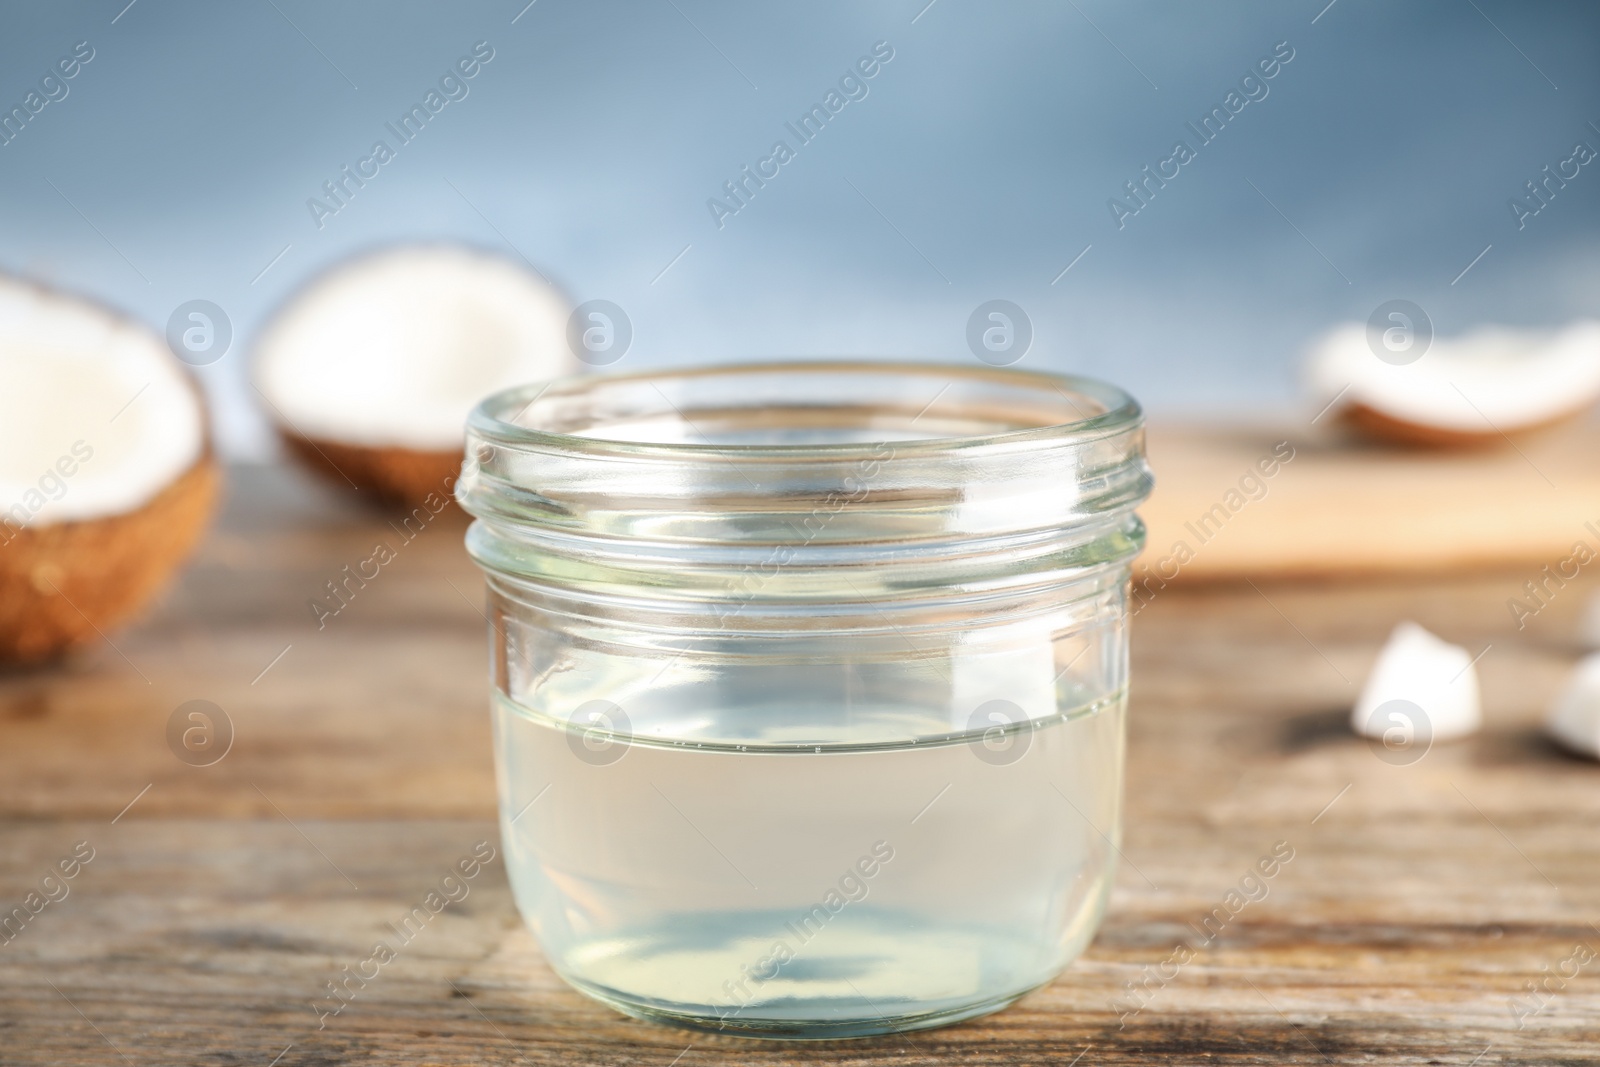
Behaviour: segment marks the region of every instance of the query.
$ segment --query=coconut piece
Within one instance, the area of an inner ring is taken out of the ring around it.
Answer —
[[[447,479],[461,468],[466,417],[481,398],[503,388],[571,373],[578,364],[566,341],[571,308],[564,297],[534,273],[506,259],[451,245],[399,246],[346,263],[314,282],[275,316],[256,347],[253,376],[290,451],[339,485],[354,485],[388,499],[415,505],[432,492],[448,493]]]
[[[0,662],[17,663],[46,659],[98,635],[136,613],[162,587],[201,534],[215,501],[219,474],[207,448],[203,405],[193,383],[156,333],[90,302],[0,275]]]
[[[1600,758],[1600,653],[1587,657],[1578,665],[1564,690],[1552,706],[1546,725],[1548,733],[1562,745],[1574,752],[1594,758]]]
[[[1414,732],[1417,739],[1442,740],[1464,736],[1478,730],[1481,720],[1479,686],[1472,658],[1466,649],[1443,641],[1420,626],[1409,621],[1398,624],[1379,655],[1352,712],[1351,727],[1358,735],[1381,740],[1397,725]]]
[[[1564,420],[1592,406],[1600,396],[1600,323],[1584,320],[1555,333],[1488,328],[1454,339],[1437,338],[1412,362],[1392,363],[1378,357],[1370,346],[1365,324],[1347,324],[1332,331],[1313,347],[1308,362],[1309,382],[1321,405],[1338,400],[1344,421],[1368,435],[1389,441],[1426,446],[1478,445],[1502,441],[1505,435],[1522,433]]]

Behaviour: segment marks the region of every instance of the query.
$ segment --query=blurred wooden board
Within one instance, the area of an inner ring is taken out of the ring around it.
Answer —
[[[1156,492],[1142,510],[1151,535],[1141,565],[1161,577],[1200,578],[1296,576],[1450,571],[1465,567],[1527,565],[1531,572],[1568,558],[1579,539],[1600,554],[1600,426],[1577,422],[1494,448],[1465,452],[1419,451],[1364,445],[1311,426],[1229,429],[1157,424],[1149,428],[1148,449],[1157,480]],[[1294,456],[1270,477],[1259,477],[1258,462],[1286,444]]]
[[[394,533],[387,520],[277,469],[234,470],[229,511],[177,588],[144,623],[58,668],[0,676],[0,906],[12,908],[78,840],[97,850],[70,890],[0,949],[0,1062],[7,1065],[168,1063],[633,1064],[683,1067],[818,1064],[1168,1064],[1507,1064],[1592,1061],[1600,1044],[1600,972],[1592,963],[1520,1029],[1508,1005],[1583,942],[1600,949],[1600,765],[1565,757],[1540,739],[1537,720],[1580,652],[1568,639],[1579,604],[1598,584],[1586,574],[1522,632],[1509,631],[1502,601],[1521,579],[1511,572],[1450,579],[1200,585],[1163,591],[1135,621],[1125,830],[1116,893],[1097,941],[1059,980],[1005,1012],[945,1030],[845,1044],[787,1045],[698,1036],[626,1019],[572,992],[551,973],[517,915],[498,860],[323,1030],[310,1004],[477,841],[496,836],[479,581],[460,547],[461,522],[428,528],[321,631],[306,604],[328,578]],[[1486,730],[1404,767],[1384,763],[1342,726],[1352,695],[1389,628],[1403,615],[1480,650]],[[1278,840],[1296,852],[1270,888],[1122,1027],[1114,1007]],[[235,721],[234,747],[213,767],[186,766],[166,747],[167,718],[181,701],[212,699]]]

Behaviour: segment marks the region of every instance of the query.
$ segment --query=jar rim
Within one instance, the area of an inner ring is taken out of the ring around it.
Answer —
[[[605,596],[701,603],[710,611],[736,591],[740,605],[783,612],[800,603],[983,597],[1028,587],[1062,585],[1132,558],[1144,537],[1134,510],[1150,491],[1140,406],[1121,389],[1090,379],[998,368],[909,362],[874,363],[815,360],[569,378],[502,391],[480,405],[471,422],[457,500],[477,521],[467,535],[470,552],[488,571],[598,601]]]
[[[1143,423],[1143,409],[1131,395],[1113,384],[1089,377],[995,366],[975,367],[929,361],[809,360],[793,359],[769,362],[739,362],[614,373],[571,375],[517,386],[491,394],[472,409],[467,426],[473,434],[503,445],[602,456],[683,460],[813,456],[845,459],[874,447],[872,442],[769,443],[639,440],[531,426],[519,421],[542,400],[570,402],[607,391],[648,382],[680,417],[684,414],[659,386],[674,383],[702,383],[721,378],[814,374],[819,376],[868,375],[947,379],[946,389],[960,381],[1025,389],[1061,403],[1061,410],[1077,413],[1077,418],[974,434],[951,434],[893,441],[896,453],[907,457],[952,452],[970,454],[1025,445],[1082,443],[1131,430]],[[928,399],[930,409],[943,393],[943,389]],[[1084,405],[1099,409],[1085,414]]]

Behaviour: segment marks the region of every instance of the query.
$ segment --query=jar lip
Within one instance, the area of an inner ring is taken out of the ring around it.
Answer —
[[[890,361],[789,359],[771,362],[737,362],[681,368],[663,368],[626,373],[580,374],[520,385],[491,394],[476,406],[467,420],[472,434],[503,445],[598,455],[684,459],[744,457],[851,456],[873,448],[875,443],[851,442],[811,443],[709,443],[637,440],[532,427],[513,421],[549,393],[576,399],[627,383],[691,383],[729,377],[769,375],[904,375],[907,379],[945,377],[949,382],[990,383],[1034,390],[1077,410],[1080,399],[1102,410],[1067,421],[971,435],[958,434],[892,441],[897,455],[982,452],[1027,444],[1070,444],[1090,441],[1135,429],[1143,423],[1143,410],[1131,395],[1111,383],[1088,377],[1000,367],[974,367],[928,361]],[[932,408],[942,390],[927,401]],[[676,408],[664,391],[661,398]]]

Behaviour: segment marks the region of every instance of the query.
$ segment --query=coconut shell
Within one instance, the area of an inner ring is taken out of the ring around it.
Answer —
[[[463,462],[464,450],[428,451],[392,446],[362,446],[303,436],[284,430],[281,438],[295,457],[334,485],[366,491],[384,502],[412,507],[422,505],[431,494],[450,498]]]
[[[0,663],[23,664],[42,661],[99,638],[106,631],[136,614],[160,591],[197,542],[213,512],[220,481],[218,466],[208,454],[141,508],[123,514],[14,529],[0,525]]]
[[[1586,409],[1588,405],[1561,413],[1536,423],[1504,428],[1504,432],[1487,426],[1483,431],[1462,431],[1401,420],[1363,404],[1355,403],[1344,408],[1340,415],[1344,422],[1364,435],[1382,441],[1416,447],[1450,449],[1486,447],[1503,443],[1507,436],[1517,438],[1567,421]]]

